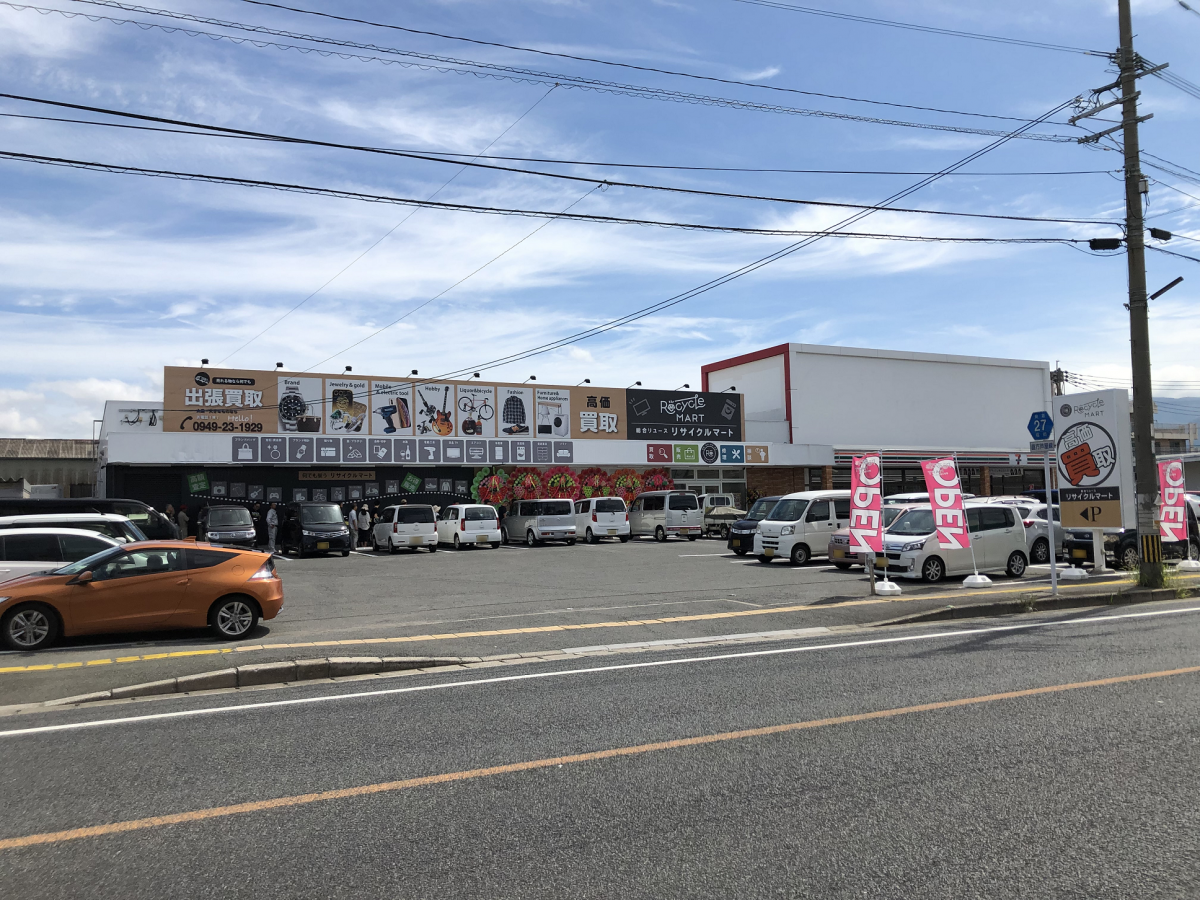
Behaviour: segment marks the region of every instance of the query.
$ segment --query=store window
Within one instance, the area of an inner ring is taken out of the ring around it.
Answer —
[[[671,469],[671,475],[672,479],[677,481],[681,479],[686,480],[694,478],[696,473],[691,469]]]

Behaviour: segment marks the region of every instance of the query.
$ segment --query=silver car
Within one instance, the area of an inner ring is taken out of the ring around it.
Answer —
[[[523,541],[529,546],[535,546],[549,540],[564,541],[569,545],[576,544],[577,532],[574,504],[567,499],[514,500],[511,511],[504,518],[501,528],[503,542]]]
[[[1049,527],[1046,504],[1026,497],[1000,497],[991,502],[1013,507],[1025,526],[1030,563],[1040,565],[1049,563]],[[1064,529],[1061,524],[1060,508],[1055,505],[1053,509],[1054,527],[1054,541],[1056,558],[1060,560],[1063,556]]]

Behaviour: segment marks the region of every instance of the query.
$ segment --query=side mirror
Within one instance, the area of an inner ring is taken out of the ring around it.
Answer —
[[[92,571],[88,570],[81,573],[68,583],[73,585],[78,584],[85,584],[90,583],[95,579]]]

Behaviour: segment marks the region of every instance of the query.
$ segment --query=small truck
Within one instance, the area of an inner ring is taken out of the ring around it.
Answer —
[[[736,507],[734,497],[727,494],[702,494],[700,498],[702,507],[704,536],[728,539],[730,528],[733,523],[746,517],[746,511]]]

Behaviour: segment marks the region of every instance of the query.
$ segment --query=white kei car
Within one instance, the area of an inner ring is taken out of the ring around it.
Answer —
[[[437,542],[449,544],[457,551],[469,546],[486,546],[493,549],[500,546],[502,537],[496,510],[491,505],[477,504],[455,504],[441,509],[436,526]]]
[[[1022,577],[1028,566],[1027,544],[1024,524],[1014,509],[1003,504],[966,503],[965,510],[972,548],[942,548],[936,535],[932,508],[927,504],[912,507],[898,517],[883,536],[889,574],[936,583],[951,575],[966,575],[975,572],[1002,572],[1011,577]]]

